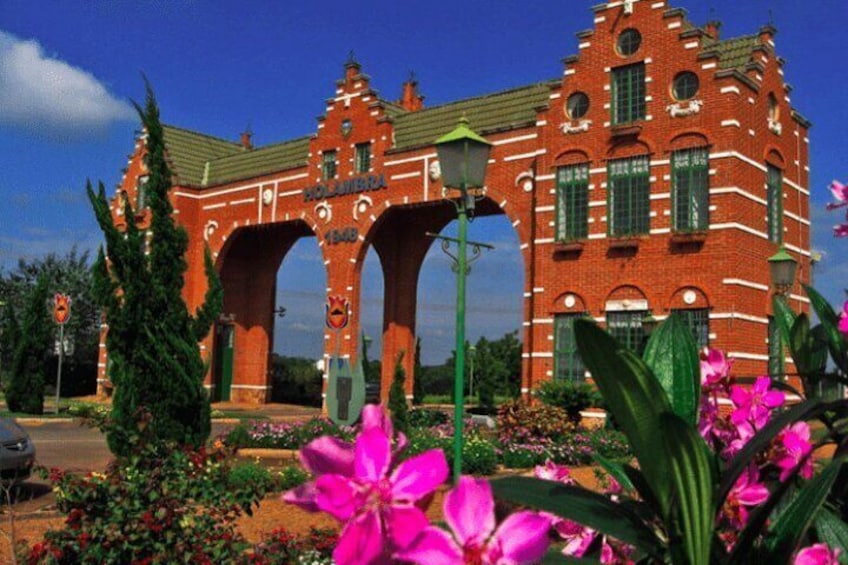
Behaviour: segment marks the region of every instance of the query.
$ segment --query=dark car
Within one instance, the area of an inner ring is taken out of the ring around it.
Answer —
[[[35,459],[35,449],[26,431],[17,424],[12,418],[0,418],[0,477],[5,482],[17,482],[29,478]]]

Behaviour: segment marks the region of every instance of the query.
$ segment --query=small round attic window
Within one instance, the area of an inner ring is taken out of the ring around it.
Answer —
[[[628,28],[619,35],[617,42],[617,49],[620,54],[626,56],[632,55],[638,51],[641,45],[641,35],[638,30],[632,28]]]

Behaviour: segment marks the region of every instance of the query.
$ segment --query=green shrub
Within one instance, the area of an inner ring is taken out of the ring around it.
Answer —
[[[579,424],[581,419],[581,412],[593,406],[598,406],[601,401],[598,393],[591,384],[583,382],[576,382],[564,380],[545,381],[536,392],[537,397],[545,404],[563,409],[572,423]]]
[[[491,475],[497,470],[498,456],[495,446],[489,441],[476,435],[472,435],[471,437],[467,437],[463,443],[462,452],[462,473],[476,475]],[[451,452],[451,457],[448,457],[452,466],[452,449]]]
[[[449,415],[440,410],[418,408],[420,409],[412,409],[409,413],[408,419],[410,427],[415,428],[426,428],[447,423],[449,419]]]
[[[549,452],[545,446],[537,444],[522,444],[520,445],[511,445],[503,447],[501,454],[502,462],[505,467],[515,469],[526,469],[542,464],[550,457]]]
[[[21,557],[30,564],[127,563],[235,563],[248,545],[236,528],[236,521],[243,511],[249,512],[263,495],[270,482],[254,480],[263,473],[258,468],[241,465],[232,469],[229,454],[221,451],[208,454],[204,448],[197,450],[145,440],[132,443],[132,452],[109,467],[104,474],[76,475],[53,470],[49,477],[54,486],[57,508],[67,516],[63,528],[46,532],[43,539]]]
[[[563,409],[543,404],[532,404],[520,399],[504,403],[498,411],[497,426],[499,439],[502,445],[534,443],[540,438],[558,440],[565,437],[574,430],[574,426]]]
[[[245,556],[245,564],[278,565],[305,564],[312,565],[333,565],[332,552],[338,541],[338,532],[332,529],[322,529],[312,527],[307,535],[292,534],[284,528],[276,529],[259,544],[255,548],[253,554]]]
[[[251,499],[246,498],[238,501],[243,508],[250,514],[251,504],[258,505],[264,495],[275,490],[279,490],[279,481],[271,471],[260,464],[250,461],[243,461],[238,463],[231,468],[227,477],[227,483],[234,492],[241,493],[246,493],[246,496],[255,496]]]
[[[407,433],[409,428],[408,415],[408,409],[405,390],[405,382],[406,374],[402,365],[402,361],[404,353],[402,351],[398,356],[396,362],[393,379],[389,393],[388,406],[390,412],[394,430],[398,432]]]
[[[310,480],[310,474],[299,466],[297,465],[289,465],[281,470],[278,475],[277,480],[278,489],[282,491],[286,491],[301,485]]]

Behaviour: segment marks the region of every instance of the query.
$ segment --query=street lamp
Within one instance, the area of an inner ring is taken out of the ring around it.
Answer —
[[[772,286],[779,295],[786,296],[790,292],[793,285],[797,268],[797,262],[791,255],[786,252],[785,248],[781,246],[776,254],[768,258],[770,273],[770,278]]]
[[[458,215],[458,239],[441,237],[443,250],[447,251],[451,241],[457,244],[457,254],[454,258],[457,275],[456,340],[454,435],[454,451],[453,472],[454,484],[458,483],[461,474],[462,440],[464,401],[465,326],[466,279],[468,271],[468,266],[466,245],[470,243],[474,248],[473,260],[479,257],[480,247],[490,247],[483,244],[467,241],[467,226],[469,213],[473,214],[475,198],[473,193],[468,193],[471,188],[483,188],[491,144],[470,129],[468,120],[463,116],[454,130],[435,141],[442,177],[443,188],[459,190],[459,197],[455,204]]]

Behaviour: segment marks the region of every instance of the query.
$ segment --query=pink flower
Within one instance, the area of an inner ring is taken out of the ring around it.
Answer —
[[[848,205],[848,185],[843,184],[837,180],[833,180],[829,187],[834,197],[838,202],[837,206],[841,206]]]
[[[322,436],[312,441],[300,450],[299,457],[304,468],[316,478],[326,474],[332,474],[350,477],[354,475],[354,464],[355,452],[352,444],[330,436]],[[393,434],[393,427],[382,406],[368,404],[362,410],[362,430],[376,428],[382,430],[390,439]],[[297,505],[307,511],[314,512],[319,510],[315,501],[315,481],[304,484],[284,493],[282,499],[286,502]],[[398,434],[397,451],[402,450],[406,446],[407,440],[403,434]]]
[[[809,456],[812,451],[812,445],[810,441],[810,428],[806,422],[797,422],[781,433],[777,438],[778,446],[773,457],[774,462],[781,470],[779,480],[784,481],[789,477],[793,469],[804,459],[804,463],[799,472],[802,477],[809,479],[813,473],[813,461]]]
[[[429,523],[424,513],[415,504],[434,491],[447,478],[448,468],[443,451],[436,449],[428,451],[403,462],[389,475],[392,459],[391,440],[384,430],[377,427],[371,427],[362,431],[356,439],[355,448],[354,470],[352,475],[324,474],[315,481],[315,503],[318,508],[347,523],[342,532],[333,556],[338,565],[373,563],[385,558],[391,549],[403,547],[413,540]],[[391,547],[384,547],[385,538],[391,542]]]
[[[486,480],[463,476],[456,487],[447,494],[444,503],[444,518],[454,535],[434,526],[427,527],[404,549],[394,555],[399,559],[423,565],[439,564],[444,565],[517,565],[537,562],[544,556],[550,543],[548,535],[551,525],[551,518],[539,512],[524,511],[511,514],[496,530],[494,503],[490,485]]]
[[[848,301],[846,301],[843,306],[843,310],[840,314],[838,325],[838,330],[844,334],[848,335]],[[848,230],[848,226],[845,226],[847,230]],[[848,233],[845,234],[848,235]]]
[[[748,519],[748,512],[747,507],[755,506],[761,504],[769,498],[769,492],[763,484],[758,482],[759,476],[759,471],[756,465],[750,465],[747,470],[740,475],[727,497],[722,512],[732,528],[743,529]]]
[[[703,387],[712,388],[718,385],[722,385],[727,386],[729,373],[732,363],[732,359],[727,359],[721,350],[709,348],[705,348],[701,353],[700,357],[701,381]]]
[[[570,475],[570,469],[566,466],[559,465],[548,459],[543,466],[541,465],[537,465],[534,470],[535,477],[541,479],[552,481],[560,482],[564,484],[572,485],[576,484],[574,479]]]
[[[839,224],[834,226],[834,237],[848,237],[848,224]]]
[[[731,421],[737,426],[744,423],[751,423],[758,431],[769,421],[771,409],[783,405],[785,398],[783,392],[770,390],[771,380],[766,376],[760,376],[750,388],[734,385],[731,389],[730,397],[736,408],[731,415]]]
[[[792,565],[839,565],[839,557],[842,552],[840,548],[834,548],[832,551],[827,544],[819,543],[800,550],[796,555]]]

